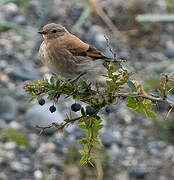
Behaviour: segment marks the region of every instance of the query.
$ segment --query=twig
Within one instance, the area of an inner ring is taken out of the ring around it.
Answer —
[[[173,109],[173,107],[169,106],[169,111],[167,112],[164,120],[167,120],[169,115]]]
[[[70,119],[62,125],[61,125],[59,129],[62,129],[67,125],[69,124],[67,123],[71,123],[76,121],[82,118],[84,116],[82,116],[72,119]]]
[[[68,119],[65,123],[61,124],[60,125],[55,122],[54,122],[51,124],[47,126],[42,126],[44,127],[36,125],[36,128],[41,129],[40,134],[39,132],[40,136],[45,130],[50,128],[55,127],[58,129],[62,129],[67,125],[70,123],[74,122],[82,118],[82,116],[72,119]]]
[[[120,68],[124,70],[121,63],[125,62],[127,60],[118,59],[117,54],[118,53],[114,52],[109,41],[108,37],[105,35],[104,36],[104,37],[107,43],[107,48],[108,46],[109,50],[113,56],[114,61],[113,62],[117,63]],[[108,62],[110,62],[109,60]],[[106,61],[107,63],[107,60]]]
[[[104,22],[109,28],[116,37],[117,38],[123,39],[123,37],[121,33],[120,32],[113,23],[103,10],[102,8],[97,1],[98,0],[90,0],[91,5],[92,5],[94,10],[95,10],[98,15]]]
[[[166,98],[166,99],[151,97],[153,96],[148,96],[143,94],[131,93],[118,93],[113,96],[115,98],[120,97],[124,97],[125,98],[133,96],[140,97],[145,98],[143,99],[148,99],[154,102],[161,102],[167,104],[172,108],[174,108],[174,102],[169,100],[169,99]]]

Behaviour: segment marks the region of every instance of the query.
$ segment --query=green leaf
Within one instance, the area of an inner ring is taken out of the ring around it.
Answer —
[[[56,87],[59,88],[60,87],[60,83],[61,83],[59,79],[56,81]]]
[[[32,103],[35,99],[36,101],[36,97],[31,97],[28,102],[28,103]]]
[[[79,150],[79,152],[82,156],[83,155],[87,153],[83,151],[85,150]]]
[[[101,145],[102,146],[100,141],[99,140],[95,140],[93,143],[94,148],[97,149],[101,149]]]
[[[132,91],[135,92],[137,91],[137,89],[132,81],[129,80],[127,83],[129,87],[129,89],[130,87]]]
[[[50,82],[53,86],[54,84],[54,82],[55,80],[53,76],[50,78]]]
[[[157,117],[156,113],[152,111],[147,111],[146,114],[146,116],[151,118],[156,119]]]
[[[79,140],[78,143],[81,144],[87,144],[88,142],[86,138],[83,138]]]
[[[88,120],[84,123],[86,124],[86,129],[90,129],[89,128],[91,124],[91,120],[90,119],[86,119]]]
[[[84,154],[80,160],[80,163],[85,164],[87,163],[88,158],[88,154]]]
[[[46,98],[52,100],[54,98],[56,94],[56,92],[52,92],[51,94],[48,94],[50,95]]]
[[[79,128],[84,129],[86,129],[86,125],[85,124],[81,124],[80,123]]]
[[[81,111],[81,113],[84,118],[86,115],[84,108],[82,106]]]
[[[127,104],[125,105],[130,108],[135,109],[137,106],[136,98],[130,97],[128,100]]]

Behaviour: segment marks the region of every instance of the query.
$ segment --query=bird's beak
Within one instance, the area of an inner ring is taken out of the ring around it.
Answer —
[[[44,31],[40,31],[37,33],[42,34],[46,34],[46,32]]]

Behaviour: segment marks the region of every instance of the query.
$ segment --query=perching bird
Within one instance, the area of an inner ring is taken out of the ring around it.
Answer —
[[[81,74],[86,73],[83,77],[93,83],[97,82],[105,85],[103,76],[106,72],[106,70],[103,66],[103,61],[110,61],[111,59],[105,56],[98,50],[92,47],[88,44],[82,41],[77,37],[68,32],[66,28],[59,24],[51,23],[44,26],[42,31],[38,32],[43,35],[43,41],[40,47],[39,54],[41,60],[49,69],[52,72],[62,76],[66,79],[71,79],[75,78]]]

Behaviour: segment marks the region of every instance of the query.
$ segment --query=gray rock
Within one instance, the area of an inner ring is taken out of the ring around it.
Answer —
[[[22,173],[24,169],[22,164],[20,162],[16,161],[12,161],[10,164],[10,168],[14,171],[17,172]]]
[[[111,133],[110,132],[106,132],[101,134],[101,139],[104,146],[109,147],[113,144],[115,143],[119,145],[120,146],[122,146],[122,142],[121,139],[115,136]]]
[[[10,77],[15,80],[24,80],[22,81],[31,80],[37,80],[40,78],[37,76],[26,72],[18,71],[11,71],[9,74]]]
[[[0,119],[0,131],[2,129],[6,129],[8,126],[6,122],[2,119]]]
[[[134,168],[130,170],[129,175],[131,177],[133,177],[137,179],[144,179],[147,174],[149,174],[149,171],[147,169],[141,168]]]
[[[20,24],[26,24],[26,20],[24,16],[20,15],[18,15],[14,17],[13,20],[15,23]]]
[[[56,154],[52,153],[47,153],[49,154],[44,154],[44,157],[43,162],[46,166],[51,167],[55,167],[59,170],[62,170],[62,167],[58,158]]]
[[[8,123],[12,121],[13,119],[14,121],[15,116],[14,118],[14,114],[10,113],[3,113],[1,117],[3,119]]]
[[[87,41],[89,41],[92,45],[93,43],[95,47],[99,49],[104,50],[106,47],[106,43],[107,43],[104,37],[104,34],[102,28],[100,26],[94,25],[95,26],[91,26],[91,27],[87,34],[86,33],[86,37]]]
[[[166,49],[164,53],[166,57],[168,57],[170,59],[174,58],[174,48],[170,48]]]
[[[65,119],[64,118],[60,111],[59,113],[58,107],[56,111],[57,112],[51,113],[49,110],[49,109],[52,104],[48,103],[46,103],[46,104],[42,106],[38,105],[35,105],[30,108],[27,112],[26,115],[26,121],[28,126],[34,130],[36,130],[36,126],[45,127],[50,125],[54,122],[59,122],[57,123],[63,122],[61,121]],[[53,134],[56,130],[57,132],[57,128],[53,127],[51,128],[49,128],[45,129],[44,133],[49,134]]]
[[[17,146],[15,142],[6,142],[4,145],[4,149],[7,150],[14,150]]]
[[[0,117],[5,113],[9,113],[15,115],[17,110],[17,106],[16,102],[12,97],[8,96],[5,96],[1,97],[0,95]]]

